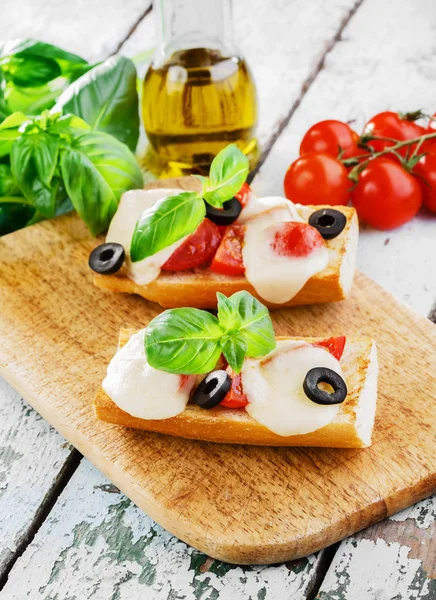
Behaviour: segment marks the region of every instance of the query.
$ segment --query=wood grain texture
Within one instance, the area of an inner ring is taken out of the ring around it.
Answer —
[[[136,24],[144,15],[151,4],[151,0],[123,0],[122,2],[94,0],[71,0],[67,2],[56,0],[44,0],[44,2],[32,0],[2,0],[1,6],[0,35],[2,39],[24,38],[29,37],[58,45],[66,50],[79,54],[89,61],[99,61],[114,53],[129,35]]]
[[[12,570],[8,583],[0,594],[1,600],[21,600],[25,598],[67,600],[177,600],[280,600],[305,600],[319,563],[314,555],[277,566],[236,566],[213,560],[177,539],[151,520],[87,461],[83,461],[34,540]]]
[[[33,411],[7,383],[0,379],[0,556],[0,581],[6,573],[17,552],[26,543],[37,519],[48,501],[71,457],[74,449],[37,414]]]
[[[365,0],[345,28],[339,41],[326,56],[324,66],[304,96],[300,105],[276,142],[253,182],[254,189],[258,195],[282,194],[284,173],[291,162],[297,158],[299,145],[304,134],[313,124],[324,119],[337,119],[349,121],[358,132],[371,116],[384,110],[407,111],[421,107],[426,112],[434,113],[435,107],[436,57],[434,46],[436,27],[436,4],[431,0],[422,0],[412,3],[407,0],[396,0],[394,9],[391,0]],[[427,315],[436,297],[436,217],[423,211],[419,217],[402,227],[390,232],[377,231],[362,227],[357,263],[359,268],[392,293],[422,314]]]
[[[68,215],[1,238],[0,251],[3,259],[0,324],[7,333],[0,350],[0,371],[29,402],[147,513],[175,535],[216,558],[237,563],[271,563],[307,555],[432,493],[436,479],[434,404],[436,397],[436,376],[432,368],[436,337],[434,325],[403,307],[364,276],[359,276],[350,300],[334,305],[304,307],[272,313],[277,335],[329,336],[342,333],[371,335],[378,341],[381,365],[380,392],[373,446],[366,450],[287,449],[215,445],[123,429],[96,421],[92,409],[92,399],[115,348],[118,329],[122,326],[140,328],[158,313],[157,307],[138,298],[107,293],[93,287],[87,265],[88,253],[95,243],[76,216]]]

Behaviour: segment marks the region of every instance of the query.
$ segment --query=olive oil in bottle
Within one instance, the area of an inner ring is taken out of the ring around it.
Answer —
[[[207,173],[211,162],[216,154],[230,143],[235,143],[249,158],[253,167],[259,154],[255,134],[257,114],[256,89],[247,64],[235,49],[231,42],[230,0],[182,0],[175,9],[172,0],[157,3],[164,41],[146,75],[143,86],[142,105],[143,122],[149,141],[149,146],[144,165],[158,177],[178,176],[191,173]],[[164,42],[169,28],[172,32],[170,39]]]

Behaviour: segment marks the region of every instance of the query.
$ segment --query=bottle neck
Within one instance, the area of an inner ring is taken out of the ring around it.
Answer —
[[[234,42],[232,19],[232,0],[153,0],[153,9],[157,34],[157,45],[154,60],[154,64],[161,64],[177,51],[195,48],[205,48],[217,50],[224,56],[231,56],[237,52]]]

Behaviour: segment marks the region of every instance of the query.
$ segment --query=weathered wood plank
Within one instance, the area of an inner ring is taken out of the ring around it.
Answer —
[[[317,598],[321,600],[409,600],[433,600],[436,596],[436,525],[436,501],[434,497],[426,500],[366,530],[342,543],[334,558]]]
[[[254,181],[254,189],[261,194],[283,194],[282,182],[287,167],[298,155],[299,143],[306,130],[315,122],[328,118],[335,118],[350,121],[359,129],[370,116],[385,109],[406,110],[421,108],[435,109],[436,57],[433,51],[436,22],[436,12],[433,0],[421,0],[412,4],[407,0],[396,0],[394,9],[391,0],[366,0],[344,30],[341,40],[326,57],[325,64],[277,141]],[[422,314],[428,314],[436,296],[436,266],[433,258],[436,252],[436,218],[423,214],[412,222],[392,232],[362,231],[358,259],[358,267],[390,291]]]
[[[259,115],[258,136],[262,149],[267,148],[273,141],[283,122],[287,120],[290,109],[299,99],[308,83],[317,73],[325,53],[334,42],[341,29],[360,0],[331,0],[327,3],[322,0],[290,0],[286,2],[279,0],[239,0],[233,3],[234,13],[233,18],[237,42],[247,60],[256,81],[259,100]],[[151,13],[143,20],[129,39],[119,51],[129,57],[155,46],[155,37],[153,16]],[[141,74],[145,73],[145,65],[142,65]]]
[[[50,501],[51,495],[75,451],[33,409],[28,406],[10,386],[0,378],[0,561],[0,580],[4,576],[17,553],[26,542],[38,517]]]
[[[272,600],[283,599],[302,600],[307,597],[308,586],[316,570],[316,560],[313,556],[286,564],[269,567],[241,567],[214,561],[175,538],[156,524],[133,504],[87,461],[82,462],[47,519],[24,554],[17,562],[1,595],[2,600],[20,600],[27,598],[66,600],[81,600],[93,597],[104,600],[218,600]]]
[[[137,22],[143,17],[151,4],[151,0],[109,0],[103,3],[99,0],[71,0],[67,2],[56,0],[37,1],[33,0],[3,0],[1,6],[0,39],[10,39],[18,37],[30,37],[53,43],[78,54],[91,61],[97,61],[105,58],[117,50],[119,45],[127,38]]]

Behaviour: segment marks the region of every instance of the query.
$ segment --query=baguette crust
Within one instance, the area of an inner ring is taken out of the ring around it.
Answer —
[[[245,277],[235,277],[216,274],[206,268],[175,272],[162,272],[156,280],[147,285],[139,285],[128,277],[125,267],[113,275],[94,275],[94,282],[97,287],[115,292],[138,294],[151,301],[156,302],[165,308],[171,308],[187,306],[199,308],[216,308],[216,292],[219,291],[228,296],[245,289],[270,309],[288,306],[340,301],[348,295],[354,275],[358,235],[358,220],[354,207],[334,206],[336,210],[342,211],[348,221],[343,231],[337,238],[325,241],[329,254],[329,263],[323,271],[309,279],[301,291],[288,302],[280,305],[269,303],[260,297]],[[304,206],[298,205],[298,212],[306,222],[311,213],[325,206]]]
[[[375,411],[374,395],[375,389],[369,395],[363,391],[367,389],[366,383],[377,375],[377,365],[374,342],[368,336],[347,341],[341,365],[348,388],[348,395],[334,420],[328,425],[310,433],[285,437],[277,435],[251,418],[246,411],[239,409],[228,409],[219,406],[213,409],[205,410],[193,404],[188,404],[184,412],[172,418],[160,420],[147,420],[135,417],[120,409],[101,388],[96,395],[94,402],[96,416],[101,420],[122,426],[152,431],[185,438],[223,443],[277,446],[312,446],[346,448],[360,448],[369,446]],[[135,331],[128,329],[120,330],[119,347],[123,346]],[[292,338],[315,342],[318,338]]]

